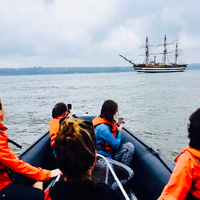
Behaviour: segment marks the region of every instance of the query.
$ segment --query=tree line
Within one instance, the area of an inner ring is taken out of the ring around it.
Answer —
[[[65,74],[84,73],[103,73],[122,72],[129,72],[134,71],[134,68],[130,66],[131,67],[46,67],[41,67],[23,68],[0,68],[0,75],[4,76],[9,75],[33,75],[52,74]]]

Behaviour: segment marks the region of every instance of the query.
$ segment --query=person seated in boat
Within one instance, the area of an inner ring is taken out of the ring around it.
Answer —
[[[49,124],[49,129],[50,141],[53,153],[55,156],[55,139],[57,136],[58,130],[59,132],[60,125],[68,116],[70,114],[73,116],[71,117],[77,118],[76,114],[74,113],[74,109],[72,105],[70,104],[68,104],[68,107],[65,103],[61,102],[58,102],[54,107],[52,111],[52,118]]]
[[[0,199],[13,200],[28,200],[26,199],[33,200],[40,200],[44,198],[44,192],[40,189],[28,186],[16,184],[12,176],[11,171],[13,171],[20,174],[33,179],[37,181],[46,181],[50,179],[52,177],[58,176],[60,174],[58,169],[50,171],[35,167],[19,159],[10,148],[8,144],[9,140],[7,135],[5,131],[8,129],[6,128],[2,122],[4,119],[5,112],[4,105],[0,99]]]
[[[200,199],[200,108],[198,108],[195,112],[190,115],[189,119],[188,130],[189,146],[183,149],[179,155],[175,160],[176,164],[169,181],[165,187],[161,195],[158,199],[161,200],[173,200],[196,199]]]
[[[56,139],[55,144],[56,159],[58,166],[61,171],[63,175],[62,180],[58,181],[49,189],[45,190],[45,200],[65,200],[63,199],[72,200],[103,200],[119,200],[118,195],[110,188],[106,184],[102,183],[94,183],[92,180],[92,172],[94,168],[96,160],[96,140],[94,130],[91,122],[75,118],[67,118],[61,125],[60,130]]]
[[[103,104],[102,106],[100,115],[93,119],[93,125],[94,127],[97,140],[97,146],[98,154],[100,154],[107,157],[107,158],[114,168],[117,168],[114,166],[120,166],[120,167],[125,169],[128,173],[128,177],[120,181],[123,185],[127,183],[130,179],[131,180],[134,174],[133,170],[129,167],[131,163],[134,152],[134,146],[131,142],[127,142],[122,144],[122,129],[124,125],[125,121],[118,126],[117,125],[119,119],[118,104],[112,100],[106,100]],[[96,166],[101,169],[105,170],[106,168],[106,164],[103,159],[99,158],[97,162]],[[111,188],[116,189],[115,187],[114,184]]]

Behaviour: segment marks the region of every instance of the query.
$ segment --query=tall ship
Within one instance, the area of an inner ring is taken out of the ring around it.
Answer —
[[[167,39],[166,34],[164,38],[164,43],[156,46],[163,46],[163,52],[161,53],[149,53],[149,47],[148,37],[146,37],[145,52],[144,57],[145,55],[145,62],[142,64],[137,64],[123,56],[119,54],[119,56],[120,56],[133,65],[133,66],[137,72],[152,73],[158,73],[177,72],[182,72],[187,68],[187,64],[183,63],[178,63],[178,58],[181,52],[183,52],[179,49],[178,48],[178,38],[175,42],[169,43],[167,43]],[[167,55],[173,53],[167,51],[167,45],[172,45],[170,44],[175,44],[174,58],[174,62],[168,63],[167,62]],[[157,62],[156,59],[156,54],[163,54],[163,58],[161,63]],[[154,55],[154,60],[152,61],[150,61],[150,55]]]

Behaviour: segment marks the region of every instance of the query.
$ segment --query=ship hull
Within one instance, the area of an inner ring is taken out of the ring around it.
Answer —
[[[187,66],[186,64],[176,65],[154,65],[138,64],[140,65],[135,65],[133,66],[137,72],[150,73],[162,73],[177,72],[181,72],[186,71],[184,70],[188,67]]]

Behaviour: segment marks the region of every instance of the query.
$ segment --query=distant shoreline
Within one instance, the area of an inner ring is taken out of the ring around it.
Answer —
[[[49,68],[44,67],[40,67],[24,68],[0,68],[0,76],[19,75],[41,75],[60,74],[71,74],[90,73],[105,73],[124,72],[131,72],[135,71],[133,67],[129,66],[131,67],[47,67]]]
[[[60,74],[71,74],[90,73],[107,73],[126,72],[133,72],[135,71],[133,67],[132,66],[128,67],[130,66],[126,67],[42,67],[22,68],[0,68],[0,76],[4,76],[23,75],[41,75]],[[200,68],[200,64],[189,64],[186,70],[199,70]]]

